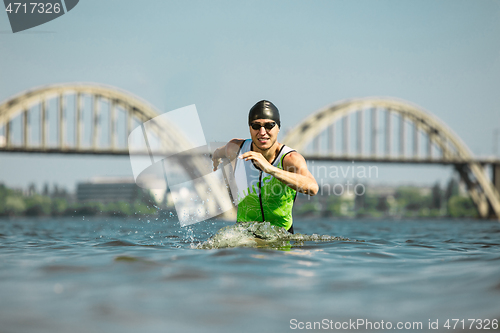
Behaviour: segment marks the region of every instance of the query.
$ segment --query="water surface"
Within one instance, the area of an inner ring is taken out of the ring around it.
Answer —
[[[296,220],[294,226],[296,233],[327,235],[350,239],[341,240],[294,242],[280,248],[246,247],[204,250],[194,248],[230,223],[219,221],[202,222],[182,229],[176,221],[162,219],[47,218],[43,219],[0,219],[0,332],[210,332],[290,332],[292,323],[320,322],[325,319],[341,323],[361,319],[373,322],[421,322],[424,328],[418,331],[428,331],[428,322],[439,320],[439,331],[460,331],[443,328],[445,319],[499,319],[500,312],[500,223],[494,221],[456,220]]]

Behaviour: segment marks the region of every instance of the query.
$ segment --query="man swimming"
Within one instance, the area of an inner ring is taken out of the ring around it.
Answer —
[[[278,142],[277,138],[280,128],[280,113],[274,104],[266,100],[262,100],[254,105],[249,112],[248,121],[251,139],[234,139],[224,146],[215,150],[212,156],[214,171],[218,168],[220,158],[225,157],[232,161],[236,159],[234,169],[235,182],[238,188],[238,201],[237,222],[265,221],[277,226],[283,227],[293,234],[292,208],[297,192],[313,196],[318,192],[318,184],[307,168],[306,162],[303,156],[294,150]]]

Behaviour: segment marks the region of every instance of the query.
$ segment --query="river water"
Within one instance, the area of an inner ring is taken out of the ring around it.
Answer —
[[[0,219],[0,332],[278,332],[339,330],[393,331],[400,327],[404,331],[481,331],[489,325],[491,331],[500,316],[500,223],[493,221],[461,220],[359,220],[295,219],[295,233],[341,236],[350,240],[291,242],[283,247],[246,247],[198,250],[196,246],[230,223],[219,221],[208,221],[182,228],[176,220],[159,218],[112,219],[101,217],[92,218]]]

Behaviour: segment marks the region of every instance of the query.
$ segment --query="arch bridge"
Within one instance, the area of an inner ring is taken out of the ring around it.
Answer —
[[[453,165],[467,186],[468,191],[482,218],[492,217],[500,219],[500,160],[476,159],[459,137],[440,120],[421,108],[409,102],[397,99],[373,97],[340,101],[313,113],[286,135],[283,142],[301,152],[307,159],[333,161],[352,161],[382,163],[438,164]],[[108,86],[92,84],[73,83],[48,86],[23,92],[0,104],[0,152],[129,155],[129,135],[133,129],[158,116],[158,112],[149,103],[127,92]],[[152,123],[156,138],[165,152],[183,150],[182,147],[191,147],[188,139],[177,131],[175,124],[158,121]],[[203,174],[203,170],[198,170],[203,163],[200,156],[180,159],[188,173]],[[215,184],[198,184],[196,190],[202,201],[209,188],[221,195],[226,189]],[[492,182],[485,172],[484,165],[491,165],[493,170]],[[134,150],[147,152],[146,147],[138,147]]]
[[[130,93],[110,86],[80,83],[54,85],[37,88],[16,95],[0,104],[0,152],[54,153],[63,154],[129,155],[132,150],[134,154],[150,155],[151,164],[155,164],[153,156],[167,155],[171,152],[187,151],[193,147],[188,138],[180,132],[175,124],[158,117],[159,112],[147,102]],[[205,202],[205,208],[210,216],[219,215],[218,207],[224,207],[228,204],[223,201],[218,202],[228,190],[221,183],[216,183],[202,176],[193,184],[201,202]],[[177,154],[179,163],[189,175],[206,175],[206,161],[201,154],[189,155]],[[154,142],[157,150],[153,151],[141,141],[132,141],[130,134],[135,128],[141,126],[148,121],[148,145]],[[214,200],[207,200],[209,192]],[[154,137],[149,137],[152,131]]]
[[[313,113],[287,134],[283,142],[300,152],[309,160],[338,161],[353,161],[379,163],[399,163],[438,164],[453,165],[466,185],[469,193],[478,210],[480,217],[485,218],[492,217],[500,219],[500,160],[490,159],[476,159],[468,148],[458,136],[439,119],[423,109],[409,102],[391,98],[373,97],[340,101]],[[493,182],[489,179],[484,168],[487,163],[493,166]]]

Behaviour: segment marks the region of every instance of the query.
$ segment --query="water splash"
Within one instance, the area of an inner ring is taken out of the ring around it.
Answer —
[[[298,234],[291,234],[285,228],[272,225],[268,222],[241,222],[221,229],[206,241],[193,247],[199,249],[214,249],[232,247],[257,247],[280,248],[290,246],[289,241],[295,241],[294,246],[300,246],[306,241],[350,241],[348,238],[333,236],[313,234],[314,235]]]
[[[194,246],[194,240],[195,242],[194,234],[193,230],[190,228],[189,227],[186,233],[186,239],[190,242],[192,247]]]

